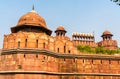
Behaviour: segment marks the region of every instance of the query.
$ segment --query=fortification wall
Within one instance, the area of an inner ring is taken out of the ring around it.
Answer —
[[[74,72],[77,73],[104,73],[119,74],[120,72],[120,60],[117,60],[113,59],[115,60],[109,59],[91,59],[93,58],[89,59],[83,59],[85,58],[81,59],[63,59],[65,60],[61,61],[60,66],[61,73],[62,72],[70,73],[68,72],[72,73]]]
[[[7,75],[0,75],[0,79],[27,79],[25,78],[30,79],[119,79],[120,77],[118,76],[62,76],[48,75],[34,74],[12,74],[14,75],[9,74]]]
[[[43,71],[54,72],[58,72],[58,59],[54,57],[41,54],[8,54],[0,56],[0,62],[1,60],[0,65],[0,71],[17,71],[15,70],[20,71],[22,70],[27,71]]]
[[[32,79],[67,79],[65,78],[70,79],[118,79],[120,78],[119,76],[115,76],[115,74],[120,74],[120,58],[119,56],[97,55],[75,55],[67,54],[69,55],[63,54],[65,55],[59,54],[55,54],[54,52],[51,54],[47,54],[43,52],[39,53],[33,52],[31,50],[31,53],[25,52],[19,52],[15,51],[18,53],[10,54],[2,54],[0,57],[0,71],[3,71],[4,71],[4,75],[2,72],[0,72],[0,79],[25,79],[23,78]],[[8,71],[12,72],[8,74]],[[15,71],[19,71],[20,73],[19,73]],[[31,74],[30,72],[34,72]],[[23,73],[21,73],[22,70]],[[33,71],[38,71],[36,72]],[[28,72],[26,72],[27,70]],[[12,73],[13,72],[15,73]],[[44,72],[46,73],[43,73]],[[85,75],[82,75],[83,74]],[[108,75],[105,75],[106,74]],[[112,75],[109,75],[110,74]]]

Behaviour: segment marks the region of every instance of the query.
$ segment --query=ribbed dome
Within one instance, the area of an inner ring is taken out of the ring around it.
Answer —
[[[35,13],[34,6],[32,10],[32,11],[29,12],[21,17],[18,22],[16,26],[12,27],[11,26],[11,31],[12,33],[16,33],[20,31],[31,32],[35,32],[39,33],[42,32],[48,34],[46,35],[51,35],[52,31],[49,29],[48,29],[45,21],[36,11]]]
[[[60,26],[56,29],[58,30],[65,31],[64,27],[62,26]]]
[[[112,36],[114,35],[108,30],[105,30],[102,35],[101,37],[105,36],[109,36],[107,35]]]
[[[59,31],[65,32],[66,33],[67,32],[64,28],[63,26],[59,26],[56,30],[55,33]]]
[[[21,17],[18,22],[17,26],[26,25],[32,25],[37,26],[41,26],[46,28],[46,23],[44,19],[38,14],[33,10],[29,12]]]
[[[103,35],[111,35],[111,32],[107,30],[103,32]]]

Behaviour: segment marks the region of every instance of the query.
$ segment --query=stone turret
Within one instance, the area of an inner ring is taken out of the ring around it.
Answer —
[[[99,42],[98,41],[98,46],[101,46],[105,48],[106,49],[113,50],[117,50],[118,49],[117,42],[117,41],[112,39],[113,34],[108,30],[107,30],[103,32],[102,36],[101,36],[103,40]]]
[[[106,30],[107,31],[104,31],[101,37],[103,38],[103,42],[105,40],[112,40],[113,33],[112,35],[110,31]]]
[[[65,36],[66,32],[67,32],[64,28],[63,26],[60,26],[56,29],[55,34],[56,32],[56,36]]]

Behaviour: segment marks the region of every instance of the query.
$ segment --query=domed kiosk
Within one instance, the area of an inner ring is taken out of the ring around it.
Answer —
[[[102,35],[101,38],[102,36],[103,40],[112,40],[113,33],[112,35],[111,32],[107,30],[105,30]]]
[[[103,33],[103,35],[112,35],[110,31],[109,30],[105,30]]]
[[[108,30],[105,30],[101,36],[103,40],[99,42],[98,41],[98,46],[101,46],[105,48],[106,49],[113,50],[117,50],[118,49],[117,42],[117,41],[112,39],[113,34]]]
[[[55,34],[56,32],[56,36],[65,36],[66,32],[67,32],[64,28],[63,26],[60,26],[56,29]]]
[[[15,33],[19,31],[25,31],[30,32],[28,31],[32,32],[30,31],[35,32],[44,32],[48,35],[51,35],[52,32],[49,28],[48,30],[45,20],[34,10],[34,6],[33,9],[29,12],[21,17],[18,22],[17,25],[11,28],[12,33]]]

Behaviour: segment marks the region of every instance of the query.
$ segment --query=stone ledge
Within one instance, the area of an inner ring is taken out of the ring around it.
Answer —
[[[0,75],[5,74],[38,74],[51,75],[64,76],[120,76],[120,74],[114,74],[100,73],[65,73],[53,72],[39,71],[0,71]]]
[[[50,55],[61,58],[77,58],[90,59],[105,59],[116,60],[120,60],[120,56],[110,55],[104,55],[90,54],[62,54],[54,52],[48,50],[40,49],[31,49],[27,48],[25,49],[14,49],[2,50],[2,54],[1,52],[2,55],[9,54],[22,53],[29,53],[33,54],[37,53],[35,54],[40,54],[38,53],[43,54]],[[34,53],[33,53],[33,52],[34,52]]]

